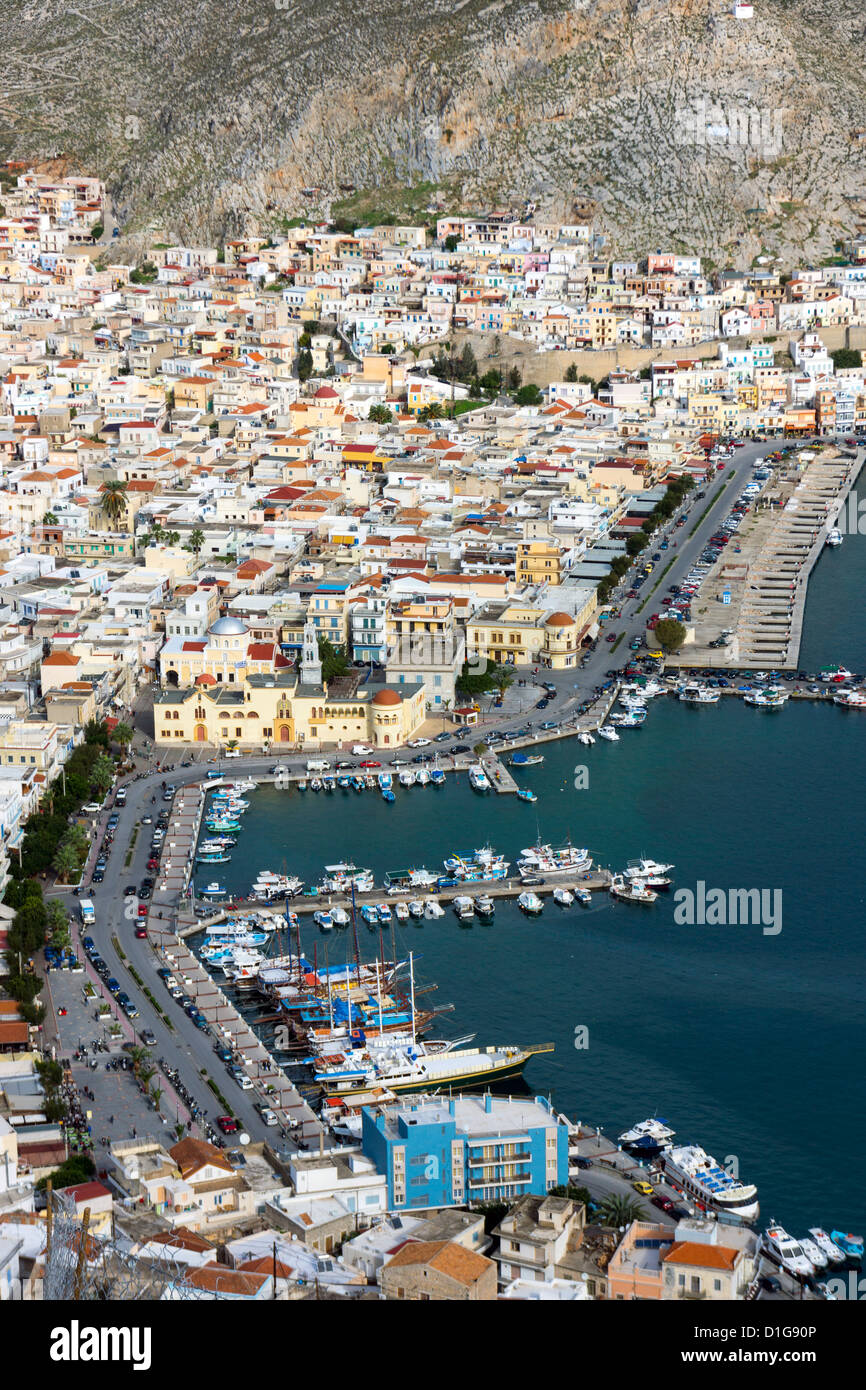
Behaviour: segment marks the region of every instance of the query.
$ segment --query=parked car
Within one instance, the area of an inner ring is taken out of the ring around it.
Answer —
[[[225,1134],[232,1134],[238,1132],[238,1122],[229,1116],[217,1116],[216,1123],[220,1130]]]
[[[359,766],[364,769],[378,769],[382,767],[382,765],[380,761],[370,759],[366,759],[361,762]]]

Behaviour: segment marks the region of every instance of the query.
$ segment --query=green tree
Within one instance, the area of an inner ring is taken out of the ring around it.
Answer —
[[[67,883],[73,876],[78,874],[80,866],[80,859],[78,854],[71,844],[60,843],[56,850],[52,862],[52,866],[60,879]]]
[[[369,414],[369,420],[375,423],[384,425],[391,424],[393,417],[391,410],[383,404],[377,403],[371,407]]]
[[[686,627],[676,619],[664,618],[658,621],[655,630],[655,637],[665,651],[677,651],[682,646],[686,636]]]
[[[620,1228],[630,1225],[633,1221],[645,1219],[647,1213],[642,1203],[628,1195],[611,1193],[603,1199],[598,1209],[597,1216],[598,1223],[604,1226]]]
[[[576,383],[578,379],[578,370],[576,364],[572,363],[567,368],[565,373],[564,380],[569,383]]]
[[[113,783],[116,769],[113,760],[103,753],[97,760],[91,772],[91,785],[103,796]]]
[[[48,525],[57,525],[57,517],[55,513],[49,510],[43,515],[43,524]]]
[[[347,671],[349,666],[348,658],[344,652],[336,647],[326,638],[320,635],[318,639],[318,647],[319,657],[322,663],[322,671],[323,681],[327,682]]]
[[[443,415],[443,410],[442,406],[439,402],[435,401],[425,406],[419,412],[418,419],[423,422],[441,419]]]
[[[307,349],[302,349],[298,355],[298,375],[299,379],[302,383],[307,381],[312,376],[313,370],[313,360],[311,352]]]
[[[628,536],[625,543],[627,554],[632,557],[636,556],[645,548],[648,543],[648,537],[644,534],[637,533]]]
[[[862,354],[861,349],[841,348],[832,351],[830,355],[836,369],[841,370],[849,368],[860,368],[862,365]]]
[[[51,899],[46,906],[46,929],[50,936],[52,945],[60,949],[67,949],[71,942],[69,927],[69,917],[66,909],[58,899]]]
[[[456,251],[461,239],[458,234],[449,234],[445,239],[443,244],[445,250],[451,253]]]
[[[101,490],[101,508],[108,521],[113,525],[126,515],[128,483],[118,480],[103,483]]]
[[[199,528],[194,528],[190,534],[189,539],[189,545],[191,550],[198,556],[205,542],[205,533]]]
[[[533,383],[527,383],[519,388],[514,394],[515,403],[520,406],[531,406],[542,405],[544,398],[538,387]]]
[[[126,721],[120,721],[114,728],[111,734],[112,740],[122,748],[129,744],[132,740],[133,736],[133,729]]]

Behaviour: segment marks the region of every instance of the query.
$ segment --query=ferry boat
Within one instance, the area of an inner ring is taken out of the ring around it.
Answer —
[[[650,905],[657,900],[657,893],[646,886],[644,880],[632,878],[627,880],[620,874],[612,878],[609,891],[612,896],[621,901],[635,903],[641,905]]]
[[[555,888],[553,894],[554,901],[559,905],[565,907],[571,906],[574,902],[574,894],[567,889],[561,888]]]
[[[825,542],[826,546],[833,548],[840,546],[843,542],[843,537],[841,532],[837,527],[833,527],[828,530]]]
[[[493,917],[495,910],[495,903],[493,898],[488,895],[480,895],[475,900],[475,910],[477,915],[483,917]]]
[[[544,760],[544,755],[534,754],[528,754],[517,752],[512,755],[510,761],[510,765],[521,768],[542,764]]]
[[[683,1191],[684,1195],[707,1209],[738,1216],[748,1223],[756,1220],[759,1213],[756,1186],[742,1182],[726,1173],[704,1149],[697,1145],[673,1146],[662,1153],[659,1162],[667,1178]]]
[[[804,1253],[799,1243],[780,1226],[774,1223],[767,1230],[759,1243],[759,1251],[766,1254],[771,1260],[797,1279],[804,1279],[811,1277],[815,1272],[814,1266]]]
[[[609,725],[603,725],[598,728],[597,732],[598,736],[609,741],[619,741],[619,735],[615,729]]]
[[[822,1228],[810,1228],[808,1234],[812,1240],[830,1264],[840,1264],[846,1262],[846,1254]]]
[[[669,1148],[676,1133],[662,1117],[652,1117],[637,1124],[618,1137],[618,1142],[631,1151],[646,1156],[654,1156],[663,1150]]]
[[[720,697],[720,689],[708,687],[696,682],[689,682],[683,686],[679,692],[678,700],[694,705],[703,705],[717,703]]]
[[[468,775],[472,789],[480,793],[487,792],[491,789],[491,784],[482,766],[479,764],[470,767]]]
[[[517,902],[519,907],[528,915],[537,915],[541,913],[543,909],[543,904],[541,899],[535,894],[530,891],[525,891],[518,896]]]
[[[473,918],[475,914],[475,905],[472,897],[466,896],[458,896],[453,901],[453,909],[458,918],[464,920]]]
[[[573,846],[569,843],[564,847],[554,848],[549,844],[540,844],[522,849],[518,858],[517,867],[521,877],[540,875],[547,877],[567,874],[576,875],[587,872],[592,866],[592,859],[587,848]]]

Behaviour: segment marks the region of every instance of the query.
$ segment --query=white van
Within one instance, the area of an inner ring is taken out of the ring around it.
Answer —
[[[89,900],[81,899],[80,904],[81,924],[86,927],[95,925],[95,913],[93,903]]]
[[[327,772],[331,766],[327,759],[312,759],[307,761],[305,769],[309,772]]]

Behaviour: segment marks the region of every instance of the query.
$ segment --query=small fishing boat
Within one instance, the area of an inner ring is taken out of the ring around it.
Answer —
[[[608,725],[605,725],[598,728],[598,736],[610,741],[619,741],[619,735],[616,730]]]
[[[595,739],[592,734],[587,731],[582,731],[577,734],[578,741],[582,744],[589,746],[595,744]]]
[[[437,786],[445,785],[446,780],[445,773],[439,768],[435,768],[430,771],[430,780],[432,785]]]
[[[377,911],[377,916],[380,924],[386,924],[392,922],[392,913],[390,907],[386,904],[378,904]]]
[[[297,786],[299,791],[304,792],[307,790],[307,782],[304,778],[298,781]]]
[[[846,1254],[839,1246],[822,1228],[809,1228],[809,1235],[826,1259],[831,1264],[841,1264],[847,1259]]]
[[[225,896],[226,892],[225,886],[220,884],[217,881],[213,881],[204,888],[199,891],[202,897],[212,897]]]
[[[843,541],[843,537],[841,532],[837,527],[832,527],[827,534],[825,545],[832,548],[842,545]]]
[[[475,911],[478,916],[488,918],[493,916],[495,911],[495,903],[493,898],[488,895],[481,895],[475,899]]]
[[[589,890],[579,888],[575,890],[575,897],[577,901],[581,906],[586,907],[590,906],[592,902],[592,896]]]
[[[332,775],[326,775],[322,777],[323,788],[328,792],[333,792],[336,788],[336,778]]]
[[[574,895],[570,890],[559,887],[554,889],[553,896],[555,902],[559,905],[565,907],[571,906],[574,902]]]
[[[211,863],[216,864],[229,862],[231,858],[229,854],[217,852],[204,852],[200,851],[196,856],[196,862],[200,864],[206,864]]]
[[[394,803],[396,799],[395,793],[389,789],[384,789],[382,792],[382,798],[387,803]]]
[[[434,920],[445,916],[444,910],[436,899],[430,898],[424,902],[424,914],[425,918]]]
[[[340,907],[333,907],[330,911],[334,925],[338,927],[345,927],[349,925],[350,919],[349,913],[344,909]]]
[[[418,786],[425,786],[429,784],[430,780],[430,775],[426,769],[422,767],[416,774],[416,782]]]
[[[420,919],[424,916],[425,908],[424,900],[419,899],[411,899],[408,904],[408,910],[411,917]]]
[[[530,803],[535,803],[538,799],[537,795],[529,789],[518,789],[517,794],[518,799]]]
[[[402,901],[395,903],[394,913],[398,921],[403,922],[409,920],[410,913],[407,904]]]
[[[804,1254],[817,1271],[826,1268],[829,1262],[827,1256],[814,1240],[808,1237],[806,1238],[800,1238],[799,1244]]]
[[[380,772],[377,779],[380,790],[384,792],[392,789],[393,782],[392,775],[386,772]]]
[[[831,1233],[831,1239],[843,1253],[847,1259],[862,1261],[864,1246],[863,1237],[833,1229]]]
[[[518,906],[528,915],[537,915],[541,913],[543,909],[543,904],[540,898],[535,894],[529,891],[525,891],[517,898]]]
[[[535,754],[527,754],[520,752],[515,752],[510,759],[510,765],[517,767],[526,767],[543,763],[544,759],[543,755]]]
[[[455,913],[459,919],[465,920],[474,918],[475,908],[474,900],[469,896],[459,896],[454,899],[452,906]]]
[[[361,915],[365,923],[371,926],[378,925],[379,919],[377,910],[375,906],[370,904],[364,904],[361,908]]]
[[[313,914],[314,920],[321,929],[329,931],[333,928],[334,924],[331,912],[327,910],[320,910]]]
[[[400,785],[406,788],[410,788],[415,785],[416,779],[416,773],[412,770],[404,770],[399,775],[399,779]]]
[[[321,792],[323,784],[320,778],[313,778],[310,782],[310,789],[316,792]]]
[[[647,888],[641,880],[635,879],[626,880],[622,875],[615,875],[611,881],[610,890],[611,895],[619,900],[644,905],[650,905],[657,900],[657,893]]]

